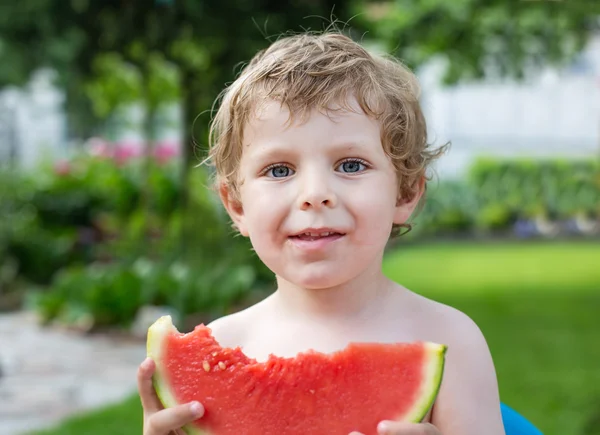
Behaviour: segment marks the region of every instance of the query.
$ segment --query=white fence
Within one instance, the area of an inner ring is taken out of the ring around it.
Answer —
[[[12,89],[6,90],[0,94],[0,163],[9,165],[16,164],[23,166],[29,166],[44,157],[53,158],[64,155],[66,151],[66,121],[62,108],[64,98],[62,93],[52,86],[52,74],[48,71],[39,71],[25,89]]]
[[[547,157],[552,156],[572,157],[591,156],[600,156],[600,37],[597,37],[572,67],[564,71],[545,70],[522,83],[505,81],[468,84],[446,88],[437,85],[438,76],[434,65],[422,73],[423,103],[430,129],[430,140],[438,145],[450,141],[452,145],[448,154],[439,161],[436,172],[442,177],[453,177],[461,175],[466,167],[477,155]]]

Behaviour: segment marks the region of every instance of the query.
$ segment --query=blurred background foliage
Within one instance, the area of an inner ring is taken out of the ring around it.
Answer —
[[[200,145],[205,143],[206,122],[193,123],[198,114],[208,109],[223,85],[232,80],[242,63],[283,33],[307,30],[319,31],[333,24],[367,43],[379,45],[400,58],[413,70],[437,55],[447,59],[445,80],[449,83],[492,75],[522,78],[527,68],[544,65],[566,65],[580,51],[598,26],[597,15],[600,7],[595,0],[579,0],[566,3],[556,1],[460,0],[449,2],[442,0],[296,0],[291,4],[266,0],[214,2],[189,0],[104,0],[23,0],[0,4],[0,53],[4,61],[0,71],[0,87],[10,84],[25,84],[33,72],[43,66],[53,67],[59,74],[59,82],[68,94],[66,103],[70,119],[69,128],[80,137],[87,137],[97,128],[98,120],[106,116],[121,103],[141,99],[151,111],[161,101],[181,97],[186,128],[196,127],[188,136],[200,138]],[[192,148],[186,147],[187,162],[192,160]]]
[[[129,326],[141,305],[168,305],[174,307],[182,316],[199,312],[221,315],[243,300],[247,292],[272,279],[252,252],[246,239],[234,236],[227,218],[208,185],[205,171],[191,171],[188,183],[192,186],[190,205],[185,211],[178,207],[182,191],[179,165],[173,158],[169,162],[135,157],[123,162],[121,156],[113,157],[83,155],[52,165],[44,165],[29,173],[6,170],[1,174],[4,187],[1,204],[5,218],[0,227],[0,261],[3,265],[3,294],[23,288],[24,282],[38,289],[32,300],[39,308],[45,321],[57,319],[72,323],[92,321],[95,326]],[[193,230],[184,236],[202,249],[193,250],[193,259],[184,257],[181,247],[182,227],[186,221]]]

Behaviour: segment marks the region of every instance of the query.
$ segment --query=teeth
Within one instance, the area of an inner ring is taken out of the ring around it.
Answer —
[[[326,237],[335,233],[331,232],[316,233],[308,232],[307,232],[302,234],[303,236],[312,237]]]

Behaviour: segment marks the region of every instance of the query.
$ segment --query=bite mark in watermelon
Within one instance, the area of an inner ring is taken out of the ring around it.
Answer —
[[[376,425],[383,420],[418,422],[427,414],[437,395],[442,378],[447,346],[428,342],[388,344],[372,343],[351,343],[343,350],[328,354],[312,351],[300,353],[295,358],[286,358],[270,355],[267,361],[259,362],[246,356],[240,348],[222,348],[212,336],[210,329],[203,325],[197,326],[194,331],[186,334],[180,333],[173,325],[170,316],[164,316],[155,322],[148,330],[147,353],[155,362],[154,386],[161,401],[166,408],[196,400],[205,406],[205,416],[184,428],[189,435],[346,435],[356,430],[366,435],[376,434]]]

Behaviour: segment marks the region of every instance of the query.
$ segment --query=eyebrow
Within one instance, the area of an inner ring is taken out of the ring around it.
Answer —
[[[367,148],[366,144],[367,140],[353,140],[349,141],[343,141],[332,144],[332,148],[336,149],[362,149]]]
[[[265,142],[259,145],[260,149],[253,150],[252,155],[253,160],[265,160],[286,159],[295,154],[297,149],[302,145],[300,144],[296,147],[288,147],[285,143],[275,140],[273,141]],[[356,152],[360,150],[366,150],[370,147],[367,146],[368,139],[354,139],[335,142],[333,143],[329,151],[333,154],[343,151],[351,151]],[[249,142],[243,146],[250,146]]]
[[[345,149],[351,149],[356,148],[361,149],[366,148],[366,140],[352,140],[350,141],[346,141],[334,142],[331,146],[334,150]],[[288,148],[286,144],[280,142],[273,141],[262,144],[261,148],[268,148],[265,150],[257,151],[258,153],[263,154],[269,154],[272,152],[276,152],[285,151],[289,149],[294,150],[297,147]],[[249,147],[252,143],[247,143],[242,146]],[[301,147],[300,143],[298,146]]]
[[[261,144],[259,149],[254,149],[251,153],[253,160],[259,159],[262,160],[269,160],[282,157],[280,156],[288,156],[294,153],[294,150],[284,146],[282,143],[271,142],[267,144]],[[249,143],[244,146],[250,145]]]

